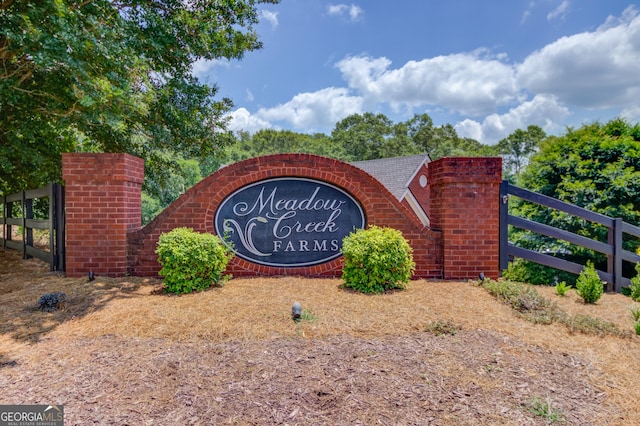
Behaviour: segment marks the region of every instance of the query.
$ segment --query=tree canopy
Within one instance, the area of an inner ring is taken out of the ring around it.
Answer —
[[[518,179],[518,185],[533,191],[615,218],[620,218],[631,224],[640,225],[640,124],[632,125],[621,119],[615,119],[605,124],[597,123],[589,124],[577,129],[569,129],[565,135],[548,137],[540,143],[538,152],[532,155],[530,161]],[[517,199],[512,208],[513,214],[607,243],[607,231],[605,227],[573,216]],[[510,233],[510,240],[522,247],[559,254],[584,264],[588,259],[603,267],[605,256],[559,240],[515,229]],[[626,238],[623,243],[626,250],[636,251],[639,244],[638,239]]]
[[[94,0],[90,1],[56,0],[18,1],[2,0],[0,6],[0,162],[3,172],[0,178],[0,189],[4,191],[37,185],[60,177],[60,153],[72,151],[126,152],[146,158],[161,153],[151,165],[161,164],[165,152],[176,152],[191,157],[215,156],[225,140],[223,115],[232,106],[229,99],[214,100],[217,87],[200,83],[192,74],[192,64],[199,59],[241,58],[245,52],[260,48],[261,44],[253,28],[258,21],[257,3],[277,3],[279,0],[203,0],[188,2],[177,0]]]

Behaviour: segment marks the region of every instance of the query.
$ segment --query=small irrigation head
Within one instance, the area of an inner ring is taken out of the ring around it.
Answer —
[[[292,318],[295,320],[299,320],[302,314],[302,307],[300,303],[298,302],[294,302],[292,306]]]

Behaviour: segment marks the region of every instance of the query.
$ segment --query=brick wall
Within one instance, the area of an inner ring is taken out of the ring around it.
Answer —
[[[346,190],[363,206],[368,224],[391,227],[400,230],[413,248],[416,265],[415,278],[463,279],[476,277],[482,271],[489,277],[498,277],[499,186],[501,179],[501,160],[497,158],[447,158],[429,163],[427,187],[414,188],[416,196],[428,194],[431,228],[424,227],[409,207],[401,203],[375,179],[360,169],[340,161],[307,154],[280,154],[251,159],[222,168],[190,189],[145,227],[141,228],[140,192],[143,179],[143,160],[124,154],[63,154],[63,176],[66,186],[67,248],[67,275],[82,276],[93,270],[97,275],[120,276],[127,274],[142,276],[156,276],[160,268],[155,251],[159,235],[176,227],[191,227],[197,231],[215,233],[214,218],[217,207],[229,194],[253,182],[274,177],[304,177],[324,181]],[[256,264],[234,257],[227,270],[235,276],[290,275],[329,277],[340,276],[343,264],[342,257],[320,265],[301,267],[272,267]]]
[[[325,181],[344,189],[360,202],[364,209],[368,224],[393,227],[402,231],[414,249],[414,257],[417,264],[416,277],[440,278],[441,274],[441,263],[440,234],[424,227],[409,208],[399,203],[395,197],[376,180],[360,169],[337,160],[306,154],[279,154],[251,159],[222,168],[196,185],[177,200],[146,227],[129,235],[130,274],[148,276],[157,274],[159,267],[154,251],[160,234],[179,226],[191,227],[197,231],[215,233],[214,218],[217,206],[231,193],[242,187],[259,180],[278,177],[303,177]],[[340,276],[343,264],[342,257],[320,265],[304,267],[272,267],[256,264],[234,257],[227,270],[235,276],[288,275],[331,277]]]
[[[443,279],[458,279],[477,278],[480,272],[491,278],[497,278],[499,271],[499,191],[502,172],[502,158],[474,158],[452,157],[442,159],[429,163],[430,213],[431,227],[442,232],[443,248]]]
[[[127,233],[141,228],[141,187],[144,177],[144,163],[142,159],[126,154],[104,154],[72,153],[62,155],[63,177],[65,184],[66,249],[66,275],[72,277],[85,276],[92,270],[96,275],[123,276],[127,274]]]

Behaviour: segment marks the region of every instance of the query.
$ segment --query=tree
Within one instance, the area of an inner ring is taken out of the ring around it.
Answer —
[[[531,157],[519,180],[520,185],[530,190],[577,205],[598,213],[623,220],[634,225],[640,225],[640,125],[632,125],[621,119],[615,119],[604,125],[596,122],[577,129],[569,129],[564,136],[547,138],[540,143],[538,152]],[[512,208],[515,215],[569,231],[607,243],[607,230],[602,226],[534,204],[515,199]],[[509,238],[521,247],[556,253],[561,253],[583,263],[590,259],[601,268],[605,261],[604,255],[561,241],[514,229]],[[633,239],[625,239],[623,243],[624,248],[633,252],[637,250],[639,242]]]
[[[338,122],[332,132],[331,136],[335,144],[339,145],[345,153],[345,161],[356,161],[383,158],[382,152],[387,151],[384,147],[388,140],[393,134],[393,122],[383,114],[379,114],[375,115],[367,112],[362,115],[358,114],[353,114]]]
[[[299,153],[306,153],[327,156],[334,158],[341,158],[341,154],[330,138],[324,134],[318,133],[312,135],[293,132],[288,130],[282,130],[264,129],[258,131],[253,135],[244,131],[237,132],[237,138],[235,142],[229,145],[225,152],[224,159],[225,163],[234,163],[249,158],[271,154],[292,152]]]
[[[497,148],[499,153],[503,158],[503,166],[505,179],[517,177],[527,163],[530,157],[536,150],[541,141],[546,137],[546,133],[538,126],[534,125],[529,125],[526,130],[518,129],[510,135],[498,142]]]
[[[180,0],[95,0],[82,2],[70,0],[47,0],[25,1],[5,0],[0,2],[0,160],[3,172],[0,178],[0,191],[10,191],[60,178],[60,153],[72,151],[125,152],[144,157],[156,150],[177,152],[186,156],[203,158],[219,154],[219,145],[225,126],[223,115],[232,106],[229,99],[214,100],[217,87],[200,83],[191,73],[192,64],[199,59],[241,58],[244,53],[262,47],[252,26],[259,21],[256,3],[277,3],[278,0],[204,0],[187,2]]]

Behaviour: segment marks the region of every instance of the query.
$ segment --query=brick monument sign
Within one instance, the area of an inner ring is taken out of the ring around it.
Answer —
[[[159,236],[177,227],[185,227],[226,237],[237,253],[226,270],[235,276],[290,275],[317,277],[336,277],[341,275],[343,261],[340,251],[342,239],[355,229],[375,225],[399,229],[411,245],[416,265],[415,278],[459,279],[476,278],[481,271],[488,277],[497,278],[499,270],[499,189],[501,179],[501,158],[454,157],[431,161],[424,155],[348,163],[309,154],[279,154],[254,158],[223,167],[188,190],[149,224],[141,227],[141,188],[144,177],[144,162],[128,154],[101,154],[73,153],[63,155],[63,178],[65,182],[67,245],[66,271],[68,276],[85,276],[91,269],[96,275],[117,276],[156,276],[160,268],[155,251]]]

